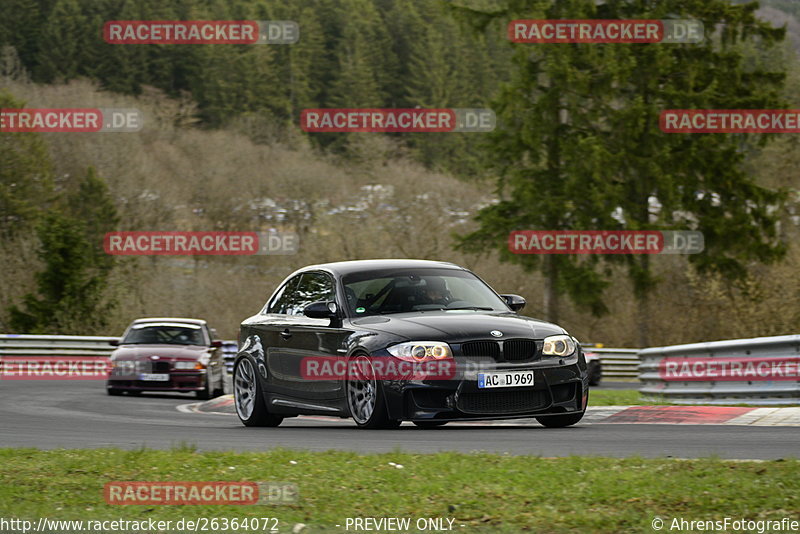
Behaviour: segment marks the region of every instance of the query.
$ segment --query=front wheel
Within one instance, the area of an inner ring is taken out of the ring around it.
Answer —
[[[234,404],[238,416],[245,426],[277,427],[282,422],[283,417],[268,412],[264,401],[261,385],[256,374],[255,367],[250,357],[246,356],[237,361],[234,370],[233,378],[234,392]]]
[[[585,411],[576,413],[559,415],[536,417],[537,421],[544,426],[550,428],[560,428],[573,425],[579,422],[585,414]]]
[[[346,376],[346,394],[348,406],[351,416],[358,427],[368,429],[381,429],[396,428],[400,426],[401,420],[389,419],[382,385],[375,377],[375,373],[369,357],[365,355],[358,355],[352,360],[354,365],[348,366],[352,371],[353,376]]]

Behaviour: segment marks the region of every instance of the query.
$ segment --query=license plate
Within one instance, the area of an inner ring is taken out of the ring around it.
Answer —
[[[144,373],[139,375],[139,380],[144,381],[169,381],[169,374],[160,374],[148,373]]]
[[[534,371],[508,371],[510,372],[482,373],[478,373],[478,389],[506,387],[529,387],[534,385]]]

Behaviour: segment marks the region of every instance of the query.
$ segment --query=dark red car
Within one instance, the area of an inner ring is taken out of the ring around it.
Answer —
[[[145,318],[135,320],[127,329],[111,356],[111,370],[107,383],[108,395],[119,395],[125,392],[136,394],[147,391],[195,392],[198,398],[207,399],[224,394],[226,373],[220,341],[213,339],[212,332],[204,320],[180,318]]]

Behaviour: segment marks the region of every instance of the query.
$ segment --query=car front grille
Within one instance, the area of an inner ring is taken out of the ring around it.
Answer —
[[[457,400],[457,407],[461,412],[476,414],[508,414],[534,411],[545,408],[548,403],[548,395],[545,391],[516,390],[514,391],[504,391],[461,393]]]
[[[504,342],[502,348],[504,359],[507,361],[527,361],[535,358],[537,354],[537,349],[536,342],[532,340],[519,339],[521,340],[509,340]]]
[[[535,340],[525,339],[513,339],[502,341],[474,341],[466,342],[461,345],[461,352],[463,356],[489,358],[498,362],[523,362],[532,361],[538,358],[540,354],[540,348]]]
[[[163,361],[156,362],[152,362],[152,369],[154,373],[168,373],[170,370],[170,363]]]
[[[499,361],[501,353],[499,343],[494,341],[474,341],[472,342],[467,342],[462,344],[461,349],[463,355],[470,357],[489,357]]]

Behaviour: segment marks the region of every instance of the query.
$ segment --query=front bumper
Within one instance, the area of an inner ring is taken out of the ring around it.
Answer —
[[[464,362],[458,362],[461,370],[456,378],[449,380],[382,381],[390,418],[417,421],[444,420],[476,420],[518,418],[584,412],[588,399],[588,378],[585,365],[580,365],[578,355],[570,358],[543,360],[526,364],[495,364],[493,369],[480,372],[503,371],[523,371],[532,370],[534,374],[534,386],[479,389],[477,379],[477,372],[464,371]]]
[[[206,385],[206,371],[181,371],[183,372],[169,371],[169,381],[151,381],[141,380],[136,376],[109,376],[107,383],[107,388],[110,388],[129,391],[164,391],[185,392],[202,391]]]

